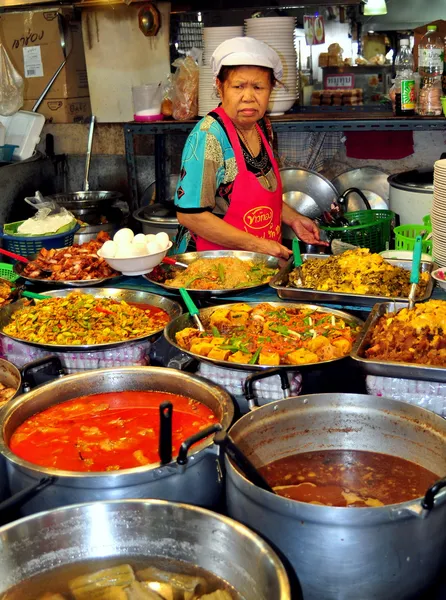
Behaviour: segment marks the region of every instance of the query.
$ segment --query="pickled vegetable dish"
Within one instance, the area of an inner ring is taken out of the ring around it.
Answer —
[[[112,559],[87,561],[59,567],[33,577],[11,589],[1,596],[1,600],[242,600],[241,596],[223,580],[206,570],[182,561],[154,557],[127,561]]]
[[[9,445],[12,452],[31,463],[46,467],[71,471],[113,471],[137,467],[159,462],[158,450],[159,438],[159,404],[169,401],[173,403],[172,437],[172,451],[175,456],[182,442],[187,438],[217,421],[213,412],[204,404],[184,396],[155,391],[122,391],[84,396],[57,404],[25,420],[13,433]]]
[[[196,328],[188,327],[176,333],[176,340],[179,346],[194,354],[207,357],[214,360],[256,365],[299,365],[334,360],[349,354],[353,343],[360,330],[360,326],[355,322],[347,320],[327,311],[286,306],[276,307],[267,303],[262,303],[254,307],[243,303],[236,303],[227,308],[216,308],[207,320],[203,317],[205,332],[201,333]]]
[[[329,450],[306,452],[286,457],[270,463],[259,469],[276,493],[290,499],[313,504],[341,507],[376,507],[408,501],[423,496],[427,490],[439,477],[430,471],[410,461],[398,457],[375,452],[356,450]]]
[[[10,323],[4,327],[3,333],[18,339],[36,343],[60,345],[86,345],[103,344],[124,341],[149,335],[163,328],[169,320],[167,312],[154,306],[133,304],[108,298],[101,298],[79,292],[72,292],[66,296],[42,300],[18,310],[12,314]]]

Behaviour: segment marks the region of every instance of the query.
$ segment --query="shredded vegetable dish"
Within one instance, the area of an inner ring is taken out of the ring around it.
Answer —
[[[289,283],[292,287],[365,295],[392,297],[408,297],[410,289],[410,271],[386,262],[380,254],[373,254],[367,249],[361,248],[356,250],[349,250],[338,256],[331,256],[326,259],[309,259],[304,262],[300,270],[293,270],[289,276]],[[424,272],[420,274],[420,280],[417,289],[417,297],[421,297],[425,294],[429,279],[429,273]]]
[[[212,312],[208,323],[204,322],[205,332],[200,333],[198,329],[188,327],[176,333],[176,340],[179,346],[195,354],[217,360],[232,363],[267,365],[299,365],[327,361],[340,358],[350,353],[352,345],[361,328],[356,322],[349,322],[329,312],[319,311],[302,308],[282,306],[278,308],[265,302],[254,307],[243,303],[237,303],[228,308],[218,308]]]
[[[66,296],[42,300],[18,310],[12,314],[10,323],[3,328],[3,333],[29,342],[60,345],[86,345],[103,344],[129,340],[151,334],[163,328],[169,320],[167,312],[154,306],[143,304],[130,304],[124,301],[118,301],[111,298],[96,298],[90,294],[81,293],[76,291]]]
[[[174,277],[165,279],[164,284],[173,287],[183,287],[188,289],[213,290],[230,289],[255,286],[267,283],[278,270],[259,262],[244,260],[234,257],[223,257],[221,258],[203,258],[195,261],[185,269],[171,271]]]
[[[397,313],[389,313],[381,317],[371,333],[365,353],[366,358],[377,360],[413,363],[434,366],[446,367],[446,301],[436,300],[431,300],[421,304],[417,304],[413,309],[404,308]]]

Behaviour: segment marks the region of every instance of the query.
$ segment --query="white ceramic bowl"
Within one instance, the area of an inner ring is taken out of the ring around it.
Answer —
[[[446,290],[446,270],[445,266],[435,270],[431,273],[432,277],[442,289]]]
[[[154,254],[128,258],[109,258],[103,257],[106,262],[114,269],[121,272],[123,275],[132,276],[136,276],[150,273],[156,266],[160,264],[162,260],[166,255],[168,251],[172,246],[172,242],[170,242],[167,248],[161,252]],[[100,249],[97,254],[100,255]]]
[[[270,115],[274,116],[283,114],[287,111],[294,105],[295,99],[291,99],[287,100],[270,100],[268,107],[268,111]]]

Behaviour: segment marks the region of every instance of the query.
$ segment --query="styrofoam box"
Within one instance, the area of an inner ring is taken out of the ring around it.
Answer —
[[[28,159],[32,156],[39,141],[42,129],[45,123],[45,118],[42,114],[25,111],[19,111],[11,116],[0,116],[0,121],[6,129],[5,144],[16,145],[13,155],[13,161],[20,161]]]

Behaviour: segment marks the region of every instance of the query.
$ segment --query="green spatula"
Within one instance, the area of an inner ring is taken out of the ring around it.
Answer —
[[[303,281],[303,276],[301,267],[303,263],[299,245],[299,240],[296,236],[292,241],[292,247],[294,263],[294,267],[297,272],[297,277],[296,281],[298,285],[302,285]]]
[[[185,303],[188,310],[196,325],[200,332],[204,332],[205,330],[203,325],[199,317],[199,311],[188,292],[185,288],[180,288],[179,291],[181,296]]]

